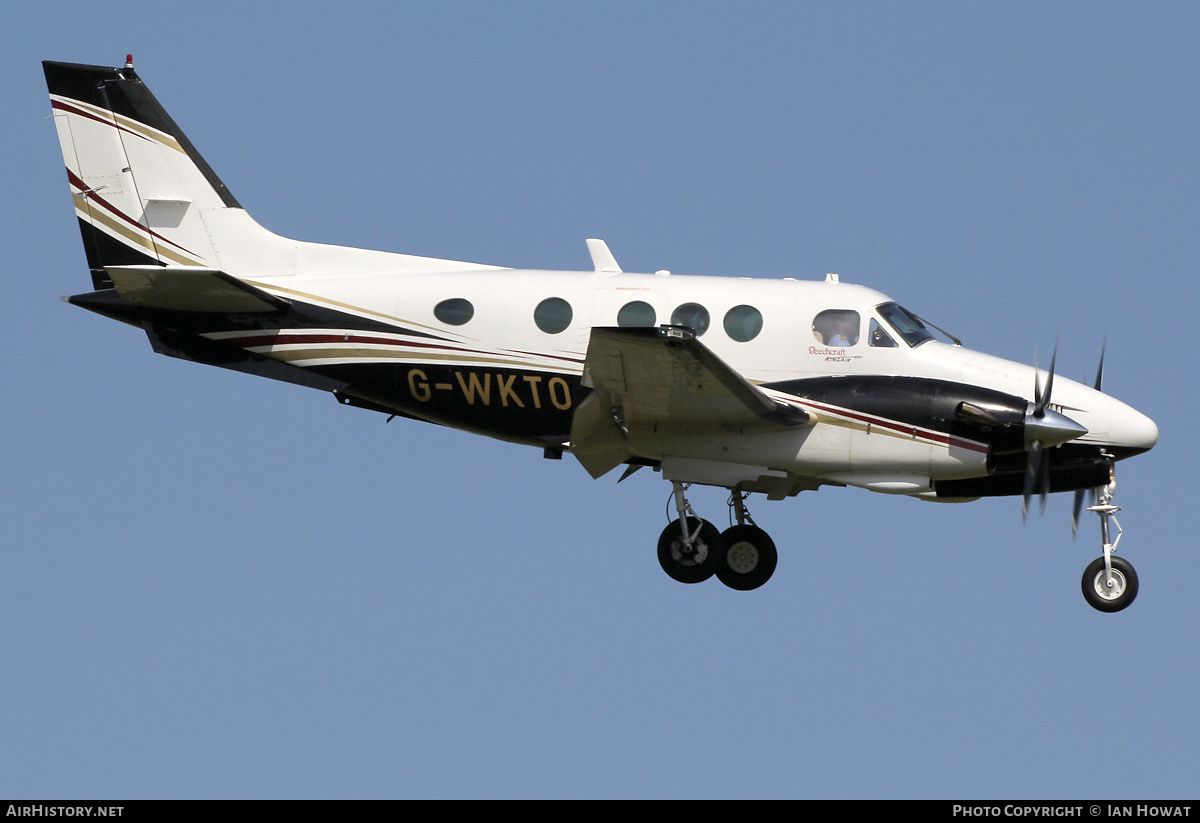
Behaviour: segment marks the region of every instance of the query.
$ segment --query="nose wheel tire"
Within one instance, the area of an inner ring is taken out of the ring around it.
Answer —
[[[693,517],[687,517],[687,526],[691,541],[685,541],[679,520],[672,521],[663,531],[658,542],[658,558],[663,570],[674,580],[684,583],[698,583],[709,579],[715,571],[722,546],[721,537],[715,526],[707,521]]]
[[[716,563],[715,574],[722,583],[735,590],[746,591],[756,589],[768,581],[776,568],[777,560],[776,547],[767,533],[756,526],[745,524],[731,527],[721,534],[723,546]]]
[[[1117,612],[1129,606],[1136,597],[1138,590],[1138,580],[1136,572],[1130,563],[1122,558],[1112,555],[1110,559],[1111,567],[1111,583],[1107,574],[1104,557],[1096,558],[1085,570],[1082,580],[1082,591],[1085,598],[1092,607],[1103,612]]]

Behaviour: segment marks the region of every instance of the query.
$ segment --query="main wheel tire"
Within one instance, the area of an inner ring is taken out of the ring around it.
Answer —
[[[1117,612],[1129,606],[1135,600],[1138,590],[1138,577],[1132,565],[1122,558],[1114,555],[1110,557],[1113,583],[1111,589],[1108,585],[1104,557],[1098,558],[1088,565],[1082,577],[1082,591],[1085,598],[1092,607],[1103,612]]]
[[[716,564],[715,573],[722,583],[735,590],[748,591],[760,587],[770,579],[777,565],[777,551],[772,539],[765,531],[753,525],[738,525],[728,529],[720,535],[723,546]]]
[[[699,529],[689,548],[684,540],[679,520],[675,520],[664,529],[658,541],[658,559],[664,571],[674,580],[687,584],[703,582],[713,575],[721,550],[721,535],[711,523],[690,516],[687,520],[689,534],[695,533],[699,524]]]

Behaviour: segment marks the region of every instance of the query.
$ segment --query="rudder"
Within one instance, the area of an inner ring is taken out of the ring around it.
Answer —
[[[136,74],[130,60],[121,69],[46,61],[43,65],[61,147],[95,289],[113,286],[105,266],[157,265],[219,268],[201,212],[211,208],[240,208],[239,204]]]

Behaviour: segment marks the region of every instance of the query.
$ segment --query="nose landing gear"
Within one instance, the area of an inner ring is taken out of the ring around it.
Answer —
[[[1099,491],[1099,503],[1087,508],[1101,517],[1101,529],[1104,555],[1090,563],[1084,572],[1081,585],[1083,596],[1092,607],[1103,612],[1115,612],[1123,610],[1133,602],[1138,592],[1138,578],[1133,566],[1126,560],[1113,554],[1123,532],[1114,514],[1122,508],[1111,503],[1117,486],[1114,479]],[[1116,539],[1110,542],[1110,521],[1116,528]]]

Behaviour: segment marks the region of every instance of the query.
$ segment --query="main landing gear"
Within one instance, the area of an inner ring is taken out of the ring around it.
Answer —
[[[1117,612],[1129,606],[1136,597],[1138,590],[1138,578],[1133,566],[1126,560],[1113,554],[1123,532],[1114,514],[1122,508],[1112,503],[1116,485],[1115,479],[1099,491],[1099,503],[1087,508],[1100,516],[1104,555],[1087,566],[1082,579],[1082,593],[1091,607],[1104,612]],[[1110,542],[1109,520],[1116,528],[1116,539]]]
[[[755,589],[766,583],[776,569],[777,555],[775,545],[767,533],[754,524],[745,506],[746,493],[733,490],[730,505],[738,523],[719,533],[715,526],[697,516],[685,496],[686,485],[673,481],[674,497],[678,518],[666,527],[659,538],[658,553],[660,565],[671,578],[684,583],[700,583],[714,575],[731,589],[746,591]]]

